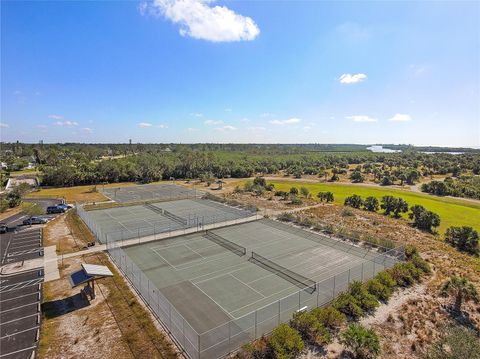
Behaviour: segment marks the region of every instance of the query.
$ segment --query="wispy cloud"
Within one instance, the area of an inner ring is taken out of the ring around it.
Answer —
[[[148,14],[156,16],[162,16],[174,23],[180,25],[179,35],[215,42],[249,41],[253,40],[259,35],[260,31],[253,19],[236,13],[225,6],[212,6],[213,0],[153,0],[141,3],[139,7],[141,14]]]
[[[393,116],[393,117],[389,119],[389,121],[400,122],[407,122],[412,120],[411,116],[407,114],[400,114],[398,113]]]
[[[233,126],[229,125],[225,125],[225,126],[215,128],[216,131],[224,132],[233,131],[237,130],[237,128]]]
[[[283,120],[273,120],[269,121],[270,124],[277,125],[288,125],[297,124],[301,122],[301,119],[297,118],[289,118],[291,119]]]
[[[356,122],[377,122],[378,120],[365,115],[351,115],[353,116],[348,116],[345,118]]]
[[[203,114],[201,113],[190,113],[191,116],[196,117],[203,117]]]
[[[0,121],[0,128],[9,128],[9,124],[5,123],[1,123]]]
[[[166,124],[160,124],[155,127],[157,127],[163,129],[167,129],[168,127],[168,125]]]
[[[339,82],[343,84],[352,84],[362,82],[367,79],[367,75],[362,73],[352,74],[351,74],[345,73],[347,74],[342,74],[339,79]]]
[[[63,121],[57,121],[53,124],[59,126],[63,126],[68,127],[77,126],[79,125],[78,122],[74,121],[67,120]]]
[[[86,127],[81,129],[83,130],[82,131],[88,134],[89,134],[93,133],[93,129]]]
[[[265,127],[257,126],[251,126],[253,127],[248,127],[247,129],[248,131],[257,132],[261,132],[266,130],[266,128]]]
[[[46,129],[47,127],[47,126],[43,124],[38,124],[40,125],[36,125],[36,128],[42,129]]]
[[[64,117],[60,115],[52,114],[47,116],[49,117],[48,118],[55,120],[62,120]]]
[[[186,129],[188,130],[186,131],[191,132],[195,132],[199,131],[199,129],[190,127]]]
[[[148,128],[154,126],[150,123],[145,122],[141,122],[137,124],[138,127],[143,128]]]
[[[204,120],[204,124],[208,126],[214,125],[218,125],[223,124],[223,121],[221,120],[206,120],[205,122]]]

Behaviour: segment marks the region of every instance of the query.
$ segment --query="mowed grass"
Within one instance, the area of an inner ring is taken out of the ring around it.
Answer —
[[[402,198],[408,202],[409,206],[416,205],[422,205],[427,209],[436,213],[441,217],[441,224],[438,230],[442,234],[449,226],[471,226],[480,232],[480,204],[444,197],[440,197],[423,194],[402,190],[398,190],[381,187],[373,187],[349,184],[312,183],[295,181],[268,181],[268,183],[273,183],[276,190],[289,191],[291,187],[306,187],[315,199],[318,192],[331,191],[334,195],[335,203],[343,205],[345,198],[353,194],[359,195],[364,199],[369,196],[374,196],[380,200],[384,196],[389,195]],[[407,218],[406,214],[403,218]]]

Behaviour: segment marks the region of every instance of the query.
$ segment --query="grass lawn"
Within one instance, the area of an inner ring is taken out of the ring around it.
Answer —
[[[334,195],[335,203],[339,204],[343,204],[346,197],[355,194],[359,195],[363,198],[370,196],[376,197],[380,200],[384,195],[390,195],[402,198],[408,202],[409,206],[417,204],[423,206],[427,209],[436,213],[441,217],[441,224],[438,232],[443,233],[449,226],[460,226],[464,225],[473,227],[480,232],[480,204],[450,198],[427,195],[403,190],[398,190],[381,187],[371,187],[355,185],[341,184],[311,183],[295,181],[267,181],[275,185],[275,189],[287,191],[293,186],[297,187],[298,189],[302,186],[308,188],[315,199],[319,191],[331,191]]]
[[[41,189],[37,191],[29,193],[26,197],[29,198],[39,198],[43,197],[48,198],[64,198],[68,203],[81,202],[95,202],[106,201],[109,199],[100,192],[93,192],[94,185],[89,185],[87,186],[80,186],[60,188],[53,188]]]

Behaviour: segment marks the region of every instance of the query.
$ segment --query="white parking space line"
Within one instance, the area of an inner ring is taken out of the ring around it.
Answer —
[[[13,352],[2,354],[1,353],[0,358],[6,357],[11,355],[15,354],[29,350],[35,349],[36,348],[36,344],[35,346],[33,346],[19,350]]]
[[[39,300],[39,292],[33,292],[31,293],[22,295],[11,298],[0,300],[0,303],[6,302],[11,300],[15,300],[21,298],[29,296],[36,296]]]
[[[14,319],[6,322],[3,322],[2,325],[3,325],[19,321],[20,320],[27,319],[25,318],[35,317],[33,316],[37,317],[41,314],[37,313],[34,313],[34,314],[29,315],[19,318]]]
[[[39,279],[34,279],[22,282],[7,285],[3,286],[0,287],[0,293],[6,292],[31,286],[40,284],[43,280],[43,278],[37,278]]]
[[[2,337],[0,337],[0,339],[9,338],[16,335],[33,330],[37,329],[40,327],[38,326],[34,326],[36,327],[31,327],[31,328],[16,332],[12,333],[13,334],[8,334]]]
[[[8,253],[7,256],[7,257],[20,256],[18,255],[28,254],[32,254],[38,252],[43,251],[43,248],[33,248],[35,249],[24,250],[13,252]]]
[[[37,302],[30,303],[15,307],[10,309],[4,310],[2,310],[2,314],[3,313],[15,310],[21,308],[32,305],[38,305],[39,301],[35,301]]]

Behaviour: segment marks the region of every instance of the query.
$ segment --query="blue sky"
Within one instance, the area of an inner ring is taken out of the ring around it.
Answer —
[[[425,145],[480,146],[480,2],[373,2],[156,0],[152,1],[1,1],[1,140],[35,142],[126,142],[163,142],[404,143]]]

